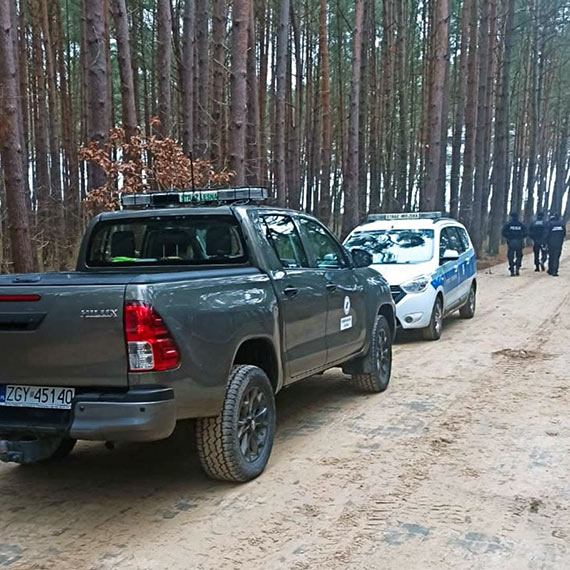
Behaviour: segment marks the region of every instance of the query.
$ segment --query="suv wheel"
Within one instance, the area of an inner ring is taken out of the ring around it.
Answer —
[[[441,336],[443,324],[443,305],[441,297],[437,297],[433,307],[432,312],[430,323],[427,327],[423,329],[423,336],[425,340],[433,340],[431,341],[439,340]]]
[[[219,416],[212,418],[200,418],[196,424],[196,433],[199,458],[206,473],[213,479],[234,482],[246,482],[260,475],[266,467],[273,445],[276,413],[273,387],[264,371],[257,367],[249,365],[234,366],[230,375],[222,410]]]
[[[475,284],[472,284],[467,302],[460,310],[460,317],[464,319],[470,319],[474,317],[476,309],[476,288]]]
[[[384,316],[378,315],[375,322],[372,335],[371,354],[373,361],[374,370],[372,373],[360,374],[352,374],[351,383],[364,392],[375,393],[379,393],[385,391],[388,387],[391,375],[392,359],[392,334],[388,322]]]

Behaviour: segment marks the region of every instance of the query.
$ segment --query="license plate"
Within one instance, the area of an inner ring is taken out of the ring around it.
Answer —
[[[20,385],[0,385],[0,406],[37,408],[58,409],[70,409],[75,393],[75,388],[70,388]]]

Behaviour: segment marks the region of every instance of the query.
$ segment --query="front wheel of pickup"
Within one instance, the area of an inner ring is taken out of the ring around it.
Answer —
[[[231,372],[221,413],[216,418],[200,418],[196,424],[196,432],[198,452],[203,469],[212,479],[234,482],[245,482],[255,478],[263,472],[269,459],[274,440],[276,411],[273,388],[265,372],[257,367],[249,365],[234,366]]]

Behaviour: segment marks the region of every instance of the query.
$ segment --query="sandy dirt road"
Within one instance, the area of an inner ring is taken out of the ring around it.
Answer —
[[[502,266],[480,275],[479,309],[474,321],[448,320],[441,342],[431,343],[406,338],[395,347],[394,374],[389,392],[371,397],[353,392],[338,370],[294,386],[278,396],[278,436],[267,472],[254,482],[240,486],[210,483],[202,474],[190,444],[190,426],[183,426],[169,441],[146,445],[124,445],[109,453],[102,445],[83,444],[60,466],[29,468],[0,465],[0,567],[34,570],[276,569],[424,570],[461,569],[508,570],[570,570],[570,279],[566,269],[559,279],[531,273],[528,256],[522,277],[510,279]]]

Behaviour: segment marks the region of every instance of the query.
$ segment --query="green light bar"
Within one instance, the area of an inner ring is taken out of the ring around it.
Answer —
[[[249,187],[245,188],[223,189],[209,189],[186,191],[158,192],[134,194],[122,194],[120,197],[121,208],[156,208],[165,207],[184,206],[208,203],[230,203],[239,201],[254,200],[258,201],[267,199],[268,193],[266,188],[258,187]]]
[[[442,212],[414,212],[410,213],[398,213],[376,214],[372,214],[368,216],[368,222],[380,221],[403,220],[412,220],[429,219],[433,220],[438,219],[442,217]]]

